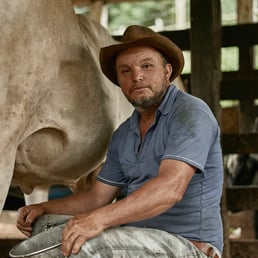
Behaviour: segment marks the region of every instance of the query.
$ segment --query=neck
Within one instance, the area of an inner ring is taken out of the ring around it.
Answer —
[[[155,107],[144,110],[143,109],[141,110],[137,109],[138,113],[139,112],[141,122],[142,121],[146,121],[144,122],[152,121],[154,120],[156,111],[157,109],[156,107],[154,108]]]
[[[146,133],[149,128],[153,123],[155,119],[155,116],[157,108],[152,108],[154,109],[142,110],[140,111],[138,110],[140,116],[139,125],[140,130],[141,134],[141,138],[143,139]]]

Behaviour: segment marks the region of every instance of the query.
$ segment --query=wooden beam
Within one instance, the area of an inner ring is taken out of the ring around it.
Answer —
[[[258,153],[258,133],[249,133],[245,134],[222,134],[221,137],[221,142],[223,150],[223,154],[237,153],[238,154]]]
[[[162,35],[165,36],[170,39],[175,43],[183,50],[190,50],[190,30],[188,29],[184,29],[186,30],[168,31],[162,31],[158,32]],[[120,41],[121,39],[121,35],[115,35],[112,37],[116,40]]]
[[[235,80],[233,79],[238,80],[236,79],[244,80],[248,80],[248,79],[252,80],[258,78],[258,70],[252,70],[252,74],[250,75],[243,74],[238,71],[227,71],[222,73],[222,80]],[[258,42],[257,43],[258,45]]]
[[[222,31],[222,47],[239,46],[248,46],[258,44],[258,23],[254,23],[250,24],[246,24],[227,26],[223,26]]]
[[[246,77],[245,79],[237,78],[229,80],[222,80],[220,84],[220,99],[222,100],[226,100],[226,99],[230,100],[239,99],[244,99],[251,100],[255,98],[258,98],[258,77],[253,79],[251,78],[247,79]]]
[[[258,43],[258,23],[253,23],[251,24],[243,24],[239,25],[223,26],[222,28],[222,32],[221,47],[227,47],[236,46],[234,47],[243,46],[248,46],[257,45]],[[190,37],[191,30],[189,29],[184,29],[186,30],[170,31],[164,31],[158,32],[161,34],[169,38],[177,44],[183,50],[191,50]],[[121,36],[115,36],[114,38],[118,40],[121,39]]]
[[[184,29],[186,30],[170,31],[163,31],[159,33],[167,37],[177,44],[182,50],[190,50],[190,30],[188,29]]]

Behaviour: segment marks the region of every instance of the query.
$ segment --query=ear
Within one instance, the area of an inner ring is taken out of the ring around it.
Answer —
[[[172,65],[169,63],[167,63],[165,67],[166,71],[166,77],[169,82],[170,82],[170,80],[173,70]]]

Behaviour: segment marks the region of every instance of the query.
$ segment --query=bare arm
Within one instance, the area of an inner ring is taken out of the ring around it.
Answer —
[[[18,210],[17,226],[25,235],[30,236],[32,229],[32,225],[35,220],[41,216],[45,214],[65,214],[74,215],[91,211],[112,202],[119,192],[120,190],[118,187],[110,186],[97,181],[93,185],[90,189],[85,190],[61,199],[57,199],[42,203],[25,206]]]
[[[164,160],[161,164],[159,175],[148,182],[139,189],[126,198],[99,209],[95,212],[100,213],[111,214],[107,216],[102,220],[105,228],[130,222],[137,221],[153,217],[158,215],[170,208],[181,200],[190,181],[196,170],[195,168],[181,161],[169,160]]]
[[[119,192],[120,188],[105,184],[96,180],[90,189],[83,190],[79,192],[69,196],[62,199],[58,199],[50,201],[44,204],[46,211],[46,213],[51,214],[51,213],[58,214],[65,214],[74,215],[91,211],[96,209],[104,205],[111,203],[115,199]]]
[[[159,175],[149,181],[143,186],[127,197],[119,201],[107,205],[97,209],[89,213],[77,216],[68,223],[63,233],[62,248],[63,254],[67,256],[72,252],[77,253],[84,242],[89,239],[96,236],[109,227],[150,218],[158,215],[174,205],[181,200],[190,181],[196,170],[195,168],[181,161],[170,160],[166,160],[161,163]]]

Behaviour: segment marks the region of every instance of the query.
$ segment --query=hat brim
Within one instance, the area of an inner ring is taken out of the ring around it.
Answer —
[[[145,37],[131,41],[120,43],[105,47],[101,48],[99,58],[102,71],[107,77],[111,81],[115,84],[119,86],[115,69],[115,64],[117,55],[122,51],[127,49],[131,47],[140,46],[152,47],[156,49],[163,54],[169,64],[170,63],[172,65],[173,71],[171,76],[170,81],[172,81],[181,73],[184,66],[184,58],[181,49],[177,45],[167,38],[161,35],[156,36]]]

